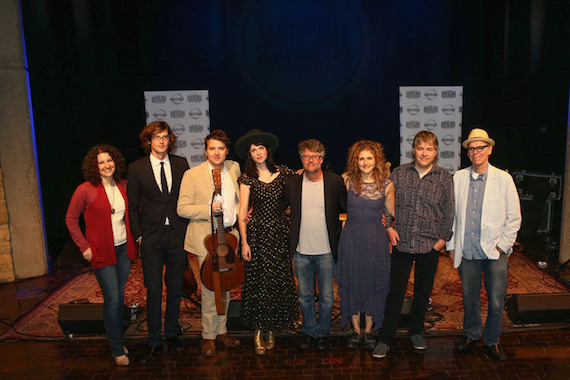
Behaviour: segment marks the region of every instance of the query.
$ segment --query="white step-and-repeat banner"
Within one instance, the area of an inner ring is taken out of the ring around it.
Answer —
[[[209,103],[208,90],[174,90],[172,91],[144,91],[145,100],[146,118],[147,124],[156,121],[164,121],[168,123],[173,131],[177,138],[175,145],[174,153],[186,158],[190,167],[196,166],[205,160],[204,151],[204,140],[210,131]]]
[[[453,173],[460,168],[461,160],[461,143],[463,91],[462,86],[442,87],[424,86],[400,86],[400,164],[412,162],[412,146],[414,137],[420,130],[427,130],[432,132],[437,136],[439,143],[438,165]]]

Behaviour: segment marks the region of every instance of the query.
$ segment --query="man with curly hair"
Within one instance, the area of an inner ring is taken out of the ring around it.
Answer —
[[[143,148],[148,155],[130,164],[127,173],[128,185],[127,190],[130,207],[129,211],[132,234],[140,245],[147,299],[148,351],[141,360],[142,365],[149,362],[162,350],[161,332],[162,328],[161,317],[163,268],[167,267],[163,277],[167,288],[167,295],[164,330],[170,349],[179,352],[183,344],[178,336],[179,332],[178,320],[182,293],[184,272],[187,265],[187,258],[183,245],[187,221],[176,214],[176,207],[182,178],[189,166],[185,158],[171,154],[176,138],[167,122],[155,121],[146,126],[139,135]]]

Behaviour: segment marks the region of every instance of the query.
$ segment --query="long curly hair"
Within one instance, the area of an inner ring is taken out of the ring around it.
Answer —
[[[361,140],[356,142],[350,147],[347,159],[346,173],[351,181],[356,194],[361,194],[362,188],[362,177],[358,165],[358,158],[360,153],[367,150],[371,152],[375,159],[375,166],[372,172],[372,177],[378,189],[383,189],[385,180],[390,176],[389,163],[387,164],[385,159],[383,146],[380,143],[369,140]]]
[[[272,173],[276,173],[277,169],[273,156],[272,151],[266,143],[260,141],[252,143],[252,145],[259,146],[264,146],[267,151],[267,156],[266,163],[268,170]],[[251,157],[251,155],[248,148],[247,154],[247,158],[245,166],[245,172],[249,178],[259,178],[259,174],[256,165],[254,161]]]
[[[109,153],[115,164],[115,171],[113,175],[115,182],[119,181],[123,178],[126,171],[126,166],[124,157],[120,151],[113,146],[105,144],[99,144],[90,149],[83,161],[82,166],[83,175],[86,180],[95,186],[101,183],[101,176],[99,170],[97,156],[102,153]]]

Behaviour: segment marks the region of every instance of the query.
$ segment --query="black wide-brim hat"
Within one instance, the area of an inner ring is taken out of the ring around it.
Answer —
[[[243,136],[238,139],[235,144],[235,151],[239,158],[245,161],[247,158],[248,154],[251,144],[263,143],[266,146],[271,149],[274,154],[277,149],[279,145],[279,141],[277,137],[273,134],[268,132],[263,132],[257,128],[250,130]]]

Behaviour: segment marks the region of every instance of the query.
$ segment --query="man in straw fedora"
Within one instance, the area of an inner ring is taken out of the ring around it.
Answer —
[[[462,281],[463,300],[465,312],[464,317],[464,336],[455,349],[459,352],[468,352],[477,344],[482,336],[483,342],[491,357],[502,362],[507,358],[499,343],[502,315],[507,288],[508,258],[512,251],[521,222],[520,204],[517,190],[510,174],[491,165],[489,161],[495,142],[484,129],[474,128],[462,144],[466,151],[472,165],[456,172],[454,176],[455,204],[455,218],[452,238],[447,244],[447,248]],[[484,332],[482,328],[480,298],[481,286],[481,274],[483,274],[489,305]]]

